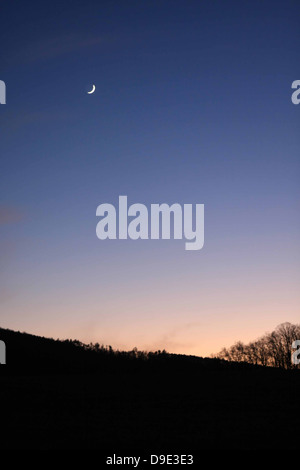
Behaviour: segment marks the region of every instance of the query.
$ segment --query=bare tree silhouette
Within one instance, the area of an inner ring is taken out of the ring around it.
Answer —
[[[277,326],[275,330],[250,343],[246,344],[239,341],[230,347],[229,349],[223,348],[218,354],[212,355],[212,357],[222,359],[229,361],[244,362],[257,365],[277,367],[286,369],[299,368],[299,365],[293,364],[291,359],[292,353],[292,346],[293,342],[300,339],[300,324],[292,324],[287,322]]]

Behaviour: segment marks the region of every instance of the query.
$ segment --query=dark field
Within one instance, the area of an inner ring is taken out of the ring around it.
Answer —
[[[146,359],[135,357],[133,353],[121,356],[111,353],[87,351],[70,343],[64,345],[55,341],[0,330],[2,339],[6,341],[8,353],[13,345],[15,354],[11,358],[12,366],[7,353],[7,365],[0,368],[1,425],[3,430],[0,448],[6,449],[96,449],[103,451],[121,452],[130,449],[148,452],[195,452],[204,449],[299,449],[300,387],[300,372],[250,366],[217,360],[164,354],[154,354]],[[61,363],[56,372],[48,358],[52,356],[55,364],[55,349],[61,354]],[[17,361],[20,346],[24,350],[22,360]],[[39,354],[32,355],[35,347]]]

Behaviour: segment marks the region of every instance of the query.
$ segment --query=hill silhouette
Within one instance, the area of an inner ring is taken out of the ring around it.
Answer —
[[[25,370],[40,374],[52,372],[61,373],[79,372],[84,373],[108,370],[115,370],[119,368],[133,371],[142,369],[148,370],[152,368],[156,370],[167,368],[184,369],[193,367],[217,370],[231,368],[252,367],[247,364],[230,363],[218,358],[206,358],[176,354],[169,354],[165,350],[152,352],[139,351],[136,347],[130,351],[123,351],[115,350],[111,347],[92,343],[85,344],[77,340],[62,340],[42,337],[0,328],[0,339],[5,342],[7,350],[7,364],[15,371],[21,372]]]
[[[198,452],[203,449],[298,449],[298,421],[300,413],[298,394],[300,387],[300,371],[282,369],[216,359],[172,354],[162,351],[148,353],[135,350],[127,352],[115,351],[111,348],[93,344],[87,345],[71,340],[61,341],[8,330],[0,329],[0,339],[6,342],[7,350],[7,365],[0,368],[1,425],[4,431],[0,444],[0,449],[96,449],[107,452],[112,451],[122,453],[129,449],[152,453],[159,452]]]

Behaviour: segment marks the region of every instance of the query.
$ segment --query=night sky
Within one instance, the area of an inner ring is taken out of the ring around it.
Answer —
[[[0,256],[0,323],[3,327],[56,338],[76,338],[85,342],[96,341],[123,349],[160,349],[187,354],[208,355],[238,340],[248,341],[286,321],[299,322],[300,290],[300,228],[299,211],[300,189],[299,131],[300,107],[291,104],[292,82],[300,78],[299,50],[300,40],[298,1],[181,0],[105,1],[88,0],[16,1],[0,1],[1,27],[0,33],[1,47],[0,76],[7,86],[7,105],[0,105]],[[205,204],[205,244],[201,251],[185,251],[182,240],[99,240],[96,236],[96,207],[103,202],[117,205],[119,195],[127,195],[129,204],[176,203]],[[95,94],[87,94],[94,83],[96,88]]]

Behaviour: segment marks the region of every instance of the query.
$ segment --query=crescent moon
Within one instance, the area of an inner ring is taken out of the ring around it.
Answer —
[[[93,87],[91,91],[87,92],[89,94],[95,93],[94,92],[96,88],[94,84]]]

